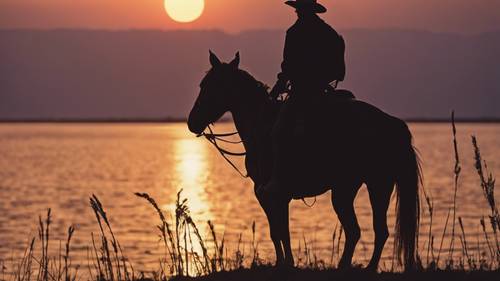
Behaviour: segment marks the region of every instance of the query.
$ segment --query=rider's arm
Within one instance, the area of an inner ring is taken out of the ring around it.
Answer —
[[[338,57],[337,59],[339,67],[338,69],[339,73],[337,75],[337,81],[344,81],[346,73],[345,56],[345,48],[346,48],[344,39],[343,38],[341,35],[338,35],[339,39],[338,38],[338,43],[340,50],[338,53]]]
[[[272,98],[276,98],[286,90],[286,86],[288,81],[290,80],[289,75],[290,71],[289,69],[290,51],[290,42],[289,33],[287,32],[283,54],[283,61],[281,64],[281,71],[277,76],[277,81],[274,86],[270,93]]]
[[[292,49],[291,36],[289,30],[286,35],[285,40],[283,55],[283,60],[281,64],[281,71],[278,75],[278,80],[282,80],[286,82],[286,81],[290,80],[290,62]]]
[[[329,81],[335,81],[339,82],[344,80],[346,74],[345,57],[345,42],[342,36],[333,30],[332,30],[328,40],[327,45],[329,50],[328,57],[331,58],[328,69],[324,74],[328,76],[326,80]]]

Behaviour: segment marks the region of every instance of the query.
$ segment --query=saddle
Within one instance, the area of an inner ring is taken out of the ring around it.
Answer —
[[[326,98],[331,100],[333,98],[334,101],[350,101],[356,99],[356,98],[352,92],[346,89],[336,89],[332,87],[325,88],[325,94],[322,99]],[[294,132],[293,131],[294,136],[299,138],[305,135],[307,126],[308,118],[303,115],[298,117],[295,121]]]
[[[269,179],[269,173],[273,168],[273,163],[272,158],[273,153],[271,144],[269,145],[275,122],[269,122],[269,120],[276,120],[282,108],[285,104],[287,100],[270,99],[262,108],[257,123],[262,125],[255,127],[255,142],[251,147],[257,148],[255,155],[252,150],[247,155],[246,161],[253,164],[248,164],[248,173],[260,179],[260,181],[265,182]],[[312,106],[315,108],[310,111],[300,114],[294,119],[290,129],[287,134],[292,138],[287,141],[288,150],[295,151],[297,147],[302,147],[308,140],[313,124],[318,120],[315,112],[319,112],[317,106]],[[339,103],[339,107],[342,107],[341,103],[348,102],[356,99],[352,91],[341,89],[334,89],[332,86],[331,89],[325,89],[325,91],[315,103],[320,106],[322,111],[328,107],[328,104]],[[294,157],[303,157],[292,153],[292,158],[284,162],[294,163],[298,160]],[[306,197],[311,194],[299,194],[296,198]],[[315,130],[312,134],[321,133],[321,131]]]

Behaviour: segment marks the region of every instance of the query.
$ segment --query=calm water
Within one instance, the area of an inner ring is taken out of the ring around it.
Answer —
[[[98,195],[112,220],[112,225],[127,255],[137,268],[154,268],[162,251],[155,228],[158,220],[153,210],[141,199],[134,196],[133,192],[147,192],[156,199],[165,210],[171,210],[178,190],[183,189],[183,195],[188,198],[192,214],[206,232],[205,221],[211,219],[220,234],[224,233],[229,247],[235,247],[239,234],[243,232],[243,238],[247,243],[251,238],[251,223],[255,221],[261,255],[268,258],[273,256],[265,217],[254,196],[251,181],[239,177],[207,142],[190,134],[184,124],[153,125],[147,124],[120,125],[100,124],[2,124],[0,130],[0,260],[19,256],[30,236],[37,235],[37,215],[46,213],[46,208],[51,207],[53,212],[52,234],[58,239],[64,240],[67,228],[73,223],[77,228],[74,238],[73,257],[84,261],[91,231],[97,232],[95,219],[87,200],[92,193]],[[458,124],[459,147],[463,170],[458,193],[458,216],[463,217],[466,234],[476,246],[477,236],[482,244],[479,219],[489,212],[475,173],[470,135],[476,134],[491,172],[500,175],[500,124]],[[454,158],[450,126],[446,124],[412,124],[411,128],[422,157],[426,188],[434,200],[436,245],[438,245],[448,210],[452,204]],[[320,257],[329,260],[332,234],[338,221],[331,207],[329,193],[317,198],[317,202],[311,210],[298,200],[291,205],[291,229],[294,249],[305,236]],[[356,200],[356,208],[362,231],[362,239],[357,249],[356,262],[363,263],[370,256],[373,237],[371,225],[371,211],[366,191],[363,187]],[[215,127],[220,132],[232,131],[231,125],[226,124]],[[424,213],[422,232],[427,231],[427,217]],[[386,258],[392,251],[391,241],[385,251]],[[389,223],[393,226],[394,218],[391,206]],[[58,243],[52,243],[50,247],[59,248]],[[245,251],[250,252],[248,243]]]

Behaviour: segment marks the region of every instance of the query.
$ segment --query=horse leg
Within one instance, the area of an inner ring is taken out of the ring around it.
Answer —
[[[368,184],[368,189],[373,215],[373,224],[375,235],[374,248],[372,257],[367,267],[368,270],[376,271],[379,263],[384,246],[389,235],[387,224],[387,210],[390,202],[390,198],[395,184],[391,181],[390,182],[381,184]]]
[[[280,266],[284,264],[285,263],[284,254],[281,242],[280,227],[279,223],[276,219],[275,215],[270,215],[274,217],[268,217],[268,221],[270,226],[270,234],[275,250],[276,257],[276,261],[275,266]]]
[[[333,207],[336,212],[345,232],[345,237],[346,237],[342,256],[338,266],[340,268],[349,268],[351,265],[353,254],[357,243],[360,237],[360,227],[359,227],[354,209],[354,199],[361,185],[360,183],[349,187],[344,187],[344,189],[332,189],[332,201]]]
[[[270,230],[270,236],[272,240],[275,249],[276,257],[276,266],[279,266],[284,264],[285,262],[284,257],[284,253],[281,242],[281,226],[279,221],[279,217],[276,212],[276,208],[269,208],[268,213],[269,211],[268,219]]]
[[[281,232],[280,230],[281,237],[285,258],[285,265],[290,266],[294,266],[294,260],[290,242],[289,219],[289,202],[285,204],[287,205],[281,207],[280,220]]]
[[[284,254],[281,242],[281,236],[280,232],[281,230],[278,211],[279,211],[278,205],[272,204],[267,203],[269,202],[262,202],[260,199],[259,202],[265,213],[268,220],[270,232],[270,236],[273,243],[275,249],[276,259],[276,266],[282,265],[285,261],[284,258]]]
[[[276,200],[269,209],[269,214],[268,219],[269,219],[271,234],[271,238],[275,246],[276,251],[277,255],[277,266],[282,265],[293,266],[294,264],[293,254],[291,248],[289,226],[289,201],[281,200]]]

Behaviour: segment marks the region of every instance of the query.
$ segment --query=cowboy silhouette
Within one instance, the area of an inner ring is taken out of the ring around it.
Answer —
[[[256,191],[259,197],[270,197],[272,194],[286,192],[286,188],[281,188],[285,179],[288,178],[285,161],[289,162],[286,158],[288,150],[287,145],[293,137],[294,132],[300,127],[308,110],[313,110],[314,104],[326,92],[332,92],[339,81],[343,81],[345,76],[345,62],[344,58],[345,46],[344,40],[333,28],[320,18],[317,14],[324,13],[328,10],[315,0],[297,0],[284,3],[294,8],[298,18],[296,22],[287,30],[281,71],[278,75],[278,79],[270,94],[271,98],[275,99],[287,91],[288,95],[274,126],[272,134],[273,144],[273,175],[270,181]],[[333,81],[335,86],[329,86]]]
[[[286,2],[297,10],[298,20],[287,32],[282,71],[278,76],[278,81],[269,96],[267,87],[239,67],[239,54],[229,63],[221,62],[214,53],[210,52],[211,68],[200,83],[200,92],[189,115],[188,124],[190,132],[207,137],[222,155],[245,155],[245,167],[254,184],[254,190],[269,222],[270,235],[276,254],[276,265],[294,266],[294,262],[290,239],[289,214],[289,204],[292,199],[317,196],[331,190],[332,205],[341,223],[345,237],[343,251],[338,267],[344,269],[351,268],[353,255],[361,234],[353,202],[361,186],[366,183],[373,214],[374,248],[367,270],[376,271],[389,233],[387,222],[387,212],[395,186],[397,199],[394,245],[397,259],[404,262],[405,270],[412,270],[418,265],[417,258],[420,207],[419,192],[421,181],[420,163],[412,142],[412,134],[405,122],[365,102],[356,100],[348,90],[332,90],[328,83],[344,79],[344,40],[316,15],[327,10],[314,0],[299,0]],[[208,126],[221,118],[227,112],[231,112],[238,132],[229,134],[214,134]],[[246,152],[233,153],[218,146],[216,141],[238,133]],[[288,95],[280,95],[284,90]],[[210,132],[204,132],[208,127]]]

